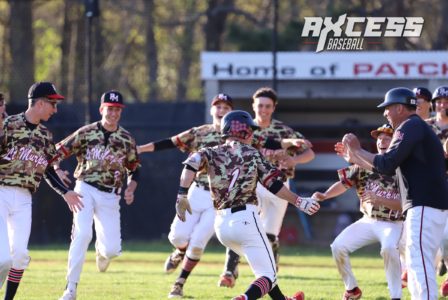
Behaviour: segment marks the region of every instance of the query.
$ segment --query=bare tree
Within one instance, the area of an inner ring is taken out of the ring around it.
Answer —
[[[149,69],[148,72],[148,79],[149,93],[148,97],[150,101],[158,100],[158,86],[157,82],[158,78],[158,53],[155,36],[154,30],[155,25],[154,18],[154,0],[143,0],[144,8],[146,24],[145,23],[146,31],[146,56]]]
[[[225,30],[226,20],[230,10],[234,8],[234,0],[209,0],[206,14],[207,16],[207,20],[204,28],[206,40],[206,51],[217,51],[221,50],[221,44],[222,36]]]
[[[32,1],[9,0],[10,8],[10,13],[9,26],[10,32],[9,39],[11,58],[11,75],[9,85],[11,103],[21,101],[26,97],[28,88],[34,81],[34,49],[32,23]]]

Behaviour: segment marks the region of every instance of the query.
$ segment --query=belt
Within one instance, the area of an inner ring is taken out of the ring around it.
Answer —
[[[246,205],[242,205],[240,206],[236,206],[231,208],[231,213],[234,213],[240,211],[246,210]]]
[[[89,182],[84,182],[87,184],[103,192],[119,194],[121,193],[121,188],[113,187],[115,188],[106,187],[99,185],[95,183]]]

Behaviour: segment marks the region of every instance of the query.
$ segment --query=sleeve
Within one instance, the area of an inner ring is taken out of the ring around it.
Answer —
[[[136,143],[134,139],[132,138],[131,138],[129,150],[127,153],[126,160],[126,166],[125,164],[126,169],[130,172],[135,172],[140,165],[140,162],[139,157],[137,153]]]
[[[393,176],[397,167],[407,158],[408,158],[415,147],[423,138],[423,129],[419,124],[412,120],[409,120],[395,131],[388,151],[384,154],[377,154],[374,158],[373,164],[376,171],[388,175]]]
[[[359,167],[356,165],[352,165],[346,168],[340,169],[337,171],[340,182],[342,183],[344,187],[348,189],[352,187],[356,182],[358,178],[359,174]]]
[[[286,177],[284,173],[278,169],[272,164],[262,157],[260,153],[258,151],[256,156],[257,164],[258,178],[261,184],[268,189],[276,182],[278,181],[282,181],[282,182],[286,181]]]
[[[192,152],[196,150],[197,150],[196,135],[197,128],[192,128],[190,129],[185,131],[171,138],[172,141],[177,148],[184,152]]]
[[[184,165],[189,167],[197,172],[200,171],[207,169],[208,162],[207,157],[204,150],[202,148],[200,151],[192,153],[189,156],[183,163]]]
[[[53,163],[59,162],[69,157],[74,154],[77,154],[81,149],[82,144],[81,142],[83,134],[80,130],[77,130],[63,140],[56,144],[56,154],[54,158],[52,160]]]

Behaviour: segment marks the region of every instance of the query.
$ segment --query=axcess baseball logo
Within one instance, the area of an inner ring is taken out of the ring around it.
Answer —
[[[420,37],[423,28],[424,20],[422,17],[349,17],[345,14],[339,16],[336,22],[333,22],[331,17],[305,17],[305,23],[302,32],[301,37],[308,37],[319,38],[317,45],[316,52],[320,52],[324,50],[363,50],[364,42],[364,38],[397,37]],[[333,37],[328,37],[331,32]]]

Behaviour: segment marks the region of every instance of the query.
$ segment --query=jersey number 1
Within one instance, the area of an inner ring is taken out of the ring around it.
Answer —
[[[233,170],[231,174],[232,178],[229,185],[228,190],[228,194],[230,191],[234,186],[238,177],[239,177],[240,173],[240,169],[237,168]]]

